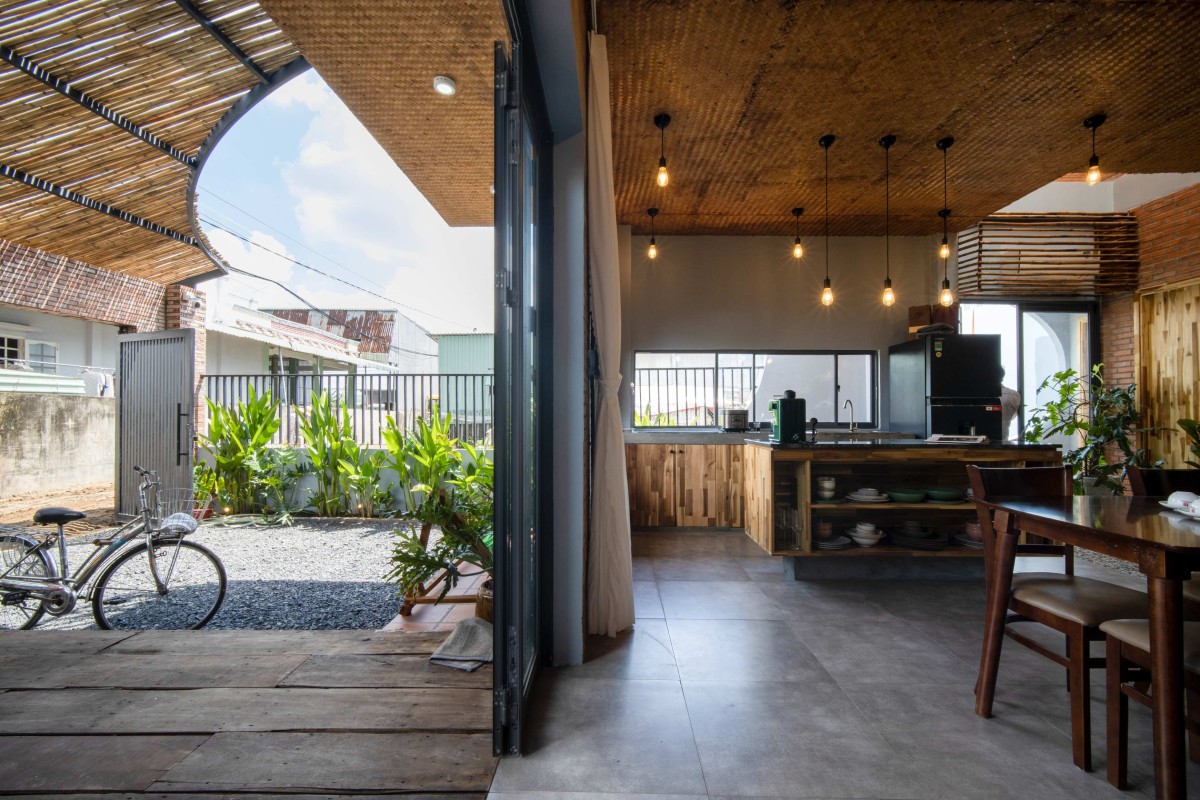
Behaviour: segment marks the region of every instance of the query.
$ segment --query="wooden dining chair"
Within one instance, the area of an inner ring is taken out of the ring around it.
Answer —
[[[1100,627],[1107,637],[1106,703],[1107,729],[1107,779],[1117,789],[1127,789],[1128,745],[1128,699],[1132,698],[1147,706],[1153,703],[1147,691],[1151,673],[1149,624],[1147,620],[1124,619],[1105,622]],[[1185,622],[1183,643],[1186,729],[1188,734],[1190,759],[1200,765],[1200,622]]]
[[[1019,544],[1016,554],[1059,555],[1065,559],[1065,573],[1027,572],[1014,574],[1004,632],[1006,636],[1066,668],[1070,702],[1073,763],[1087,772],[1092,770],[1090,734],[1090,668],[1104,668],[1106,659],[1090,655],[1091,642],[1105,639],[1099,625],[1109,620],[1148,617],[1148,605],[1145,593],[1103,581],[1074,575],[1070,545]],[[967,467],[974,499],[984,500],[990,497],[1048,498],[1070,496],[1073,489],[1071,471],[1066,467],[988,468],[971,465]],[[1057,653],[1013,628],[1014,623],[1035,622],[1062,633],[1066,640],[1066,656]],[[979,519],[984,539],[985,570],[990,583],[997,535],[991,514],[979,505]]]
[[[1130,465],[1127,469],[1131,492],[1135,496],[1166,497],[1175,492],[1185,491],[1200,494],[1200,469],[1145,469]],[[1183,596],[1189,618],[1200,619],[1200,578],[1197,573],[1193,573],[1193,577],[1183,584]]]

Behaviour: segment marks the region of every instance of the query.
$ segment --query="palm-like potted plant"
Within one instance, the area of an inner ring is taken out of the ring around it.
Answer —
[[[1110,388],[1103,383],[1102,366],[1098,364],[1093,369],[1086,385],[1074,368],[1055,373],[1042,382],[1038,392],[1050,390],[1056,397],[1032,412],[1023,437],[1027,442],[1036,443],[1054,435],[1083,436],[1081,446],[1064,452],[1063,461],[1073,468],[1077,493],[1123,493],[1127,466],[1156,467],[1163,465],[1161,460],[1153,460],[1148,450],[1136,446],[1136,436],[1149,430],[1141,428],[1142,416],[1136,404],[1136,384]]]

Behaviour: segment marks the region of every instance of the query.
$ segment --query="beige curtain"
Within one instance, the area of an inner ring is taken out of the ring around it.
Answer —
[[[588,633],[612,636],[634,624],[629,502],[618,394],[622,378],[620,371],[621,308],[612,151],[609,74],[605,36],[590,34],[590,62],[588,75],[587,196],[591,290],[600,367],[600,397],[594,443],[593,485],[588,570]]]

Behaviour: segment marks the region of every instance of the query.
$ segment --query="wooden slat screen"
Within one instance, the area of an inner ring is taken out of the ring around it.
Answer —
[[[1137,223],[1132,213],[1104,214],[993,214],[958,235],[958,288],[962,297],[1050,295],[1097,295],[1136,289],[1139,264]]]

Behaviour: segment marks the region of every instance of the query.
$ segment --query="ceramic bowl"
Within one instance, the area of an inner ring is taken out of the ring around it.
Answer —
[[[926,497],[926,492],[921,490],[905,489],[889,489],[887,493],[893,502],[916,503],[923,502]]]
[[[883,537],[881,536],[876,537],[872,536],[862,536],[856,533],[851,533],[850,537],[857,545],[864,547],[869,547],[877,545]]]
[[[961,491],[957,489],[950,489],[937,487],[925,488],[925,492],[930,499],[944,501],[950,501],[959,499],[963,496]]]
[[[1176,508],[1181,508],[1188,503],[1194,503],[1200,497],[1194,493],[1183,491],[1173,492],[1168,498],[1167,504]]]
[[[855,529],[858,532],[862,534],[873,534],[877,533],[877,526],[872,523],[866,522],[861,522],[856,524]]]
[[[880,494],[879,490],[872,488],[861,488],[855,493],[863,497],[877,496]]]

